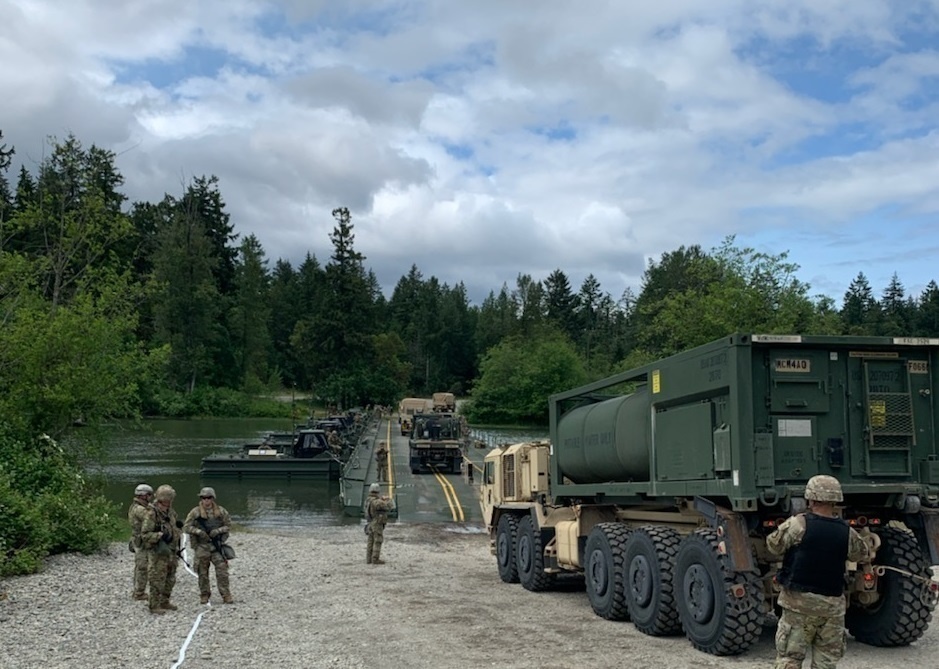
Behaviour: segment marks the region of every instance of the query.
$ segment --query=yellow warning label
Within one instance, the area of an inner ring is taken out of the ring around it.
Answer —
[[[660,370],[653,370],[652,375],[652,393],[657,394],[661,392]]]
[[[870,400],[870,415],[871,427],[876,428],[882,428],[886,426],[886,408],[884,400]]]

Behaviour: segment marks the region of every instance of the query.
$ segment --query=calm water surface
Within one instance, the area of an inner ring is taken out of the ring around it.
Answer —
[[[200,419],[196,420],[157,420],[146,423],[143,429],[115,429],[111,434],[112,440],[106,464],[92,470],[106,478],[105,495],[120,505],[125,514],[137,483],[146,482],[154,488],[165,483],[172,485],[178,493],[174,508],[182,517],[198,503],[198,491],[204,486],[214,486],[218,501],[231,513],[234,522],[241,526],[268,529],[289,528],[357,523],[357,519],[344,517],[339,500],[339,483],[334,481],[284,481],[268,479],[207,478],[199,475],[201,459],[209,454],[238,452],[245,443],[260,441],[267,432],[292,429],[292,421],[272,419]]]
[[[283,419],[216,419],[170,420],[147,421],[142,429],[116,428],[109,434],[112,440],[105,465],[94,468],[93,472],[104,476],[106,497],[119,504],[125,514],[137,483],[146,482],[154,488],[167,482],[177,490],[176,511],[183,516],[197,504],[199,488],[207,485],[215,488],[218,501],[231,513],[234,522],[243,527],[271,530],[360,523],[359,519],[345,516],[339,498],[339,484],[335,481],[294,480],[290,481],[262,478],[201,477],[199,471],[202,458],[209,454],[238,452],[245,443],[259,442],[267,432],[291,430],[294,423]],[[473,430],[473,436],[493,447],[499,444],[547,438],[546,432],[511,430]]]

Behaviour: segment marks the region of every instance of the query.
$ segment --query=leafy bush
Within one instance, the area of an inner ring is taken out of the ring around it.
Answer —
[[[199,388],[190,394],[164,389],[154,394],[152,403],[148,408],[147,415],[175,418],[206,417],[291,417],[293,413],[291,403],[280,401],[272,397],[255,396],[235,390],[224,388]]]
[[[37,570],[46,555],[66,551],[94,552],[107,544],[117,531],[117,507],[95,492],[80,474],[81,470],[54,441],[45,436],[30,441],[14,438],[4,426],[0,426],[0,576],[33,572]]]

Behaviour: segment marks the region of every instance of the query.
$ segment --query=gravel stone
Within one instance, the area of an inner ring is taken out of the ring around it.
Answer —
[[[149,615],[145,602],[131,600],[132,556],[123,544],[114,543],[104,552],[92,556],[62,555],[48,559],[41,573],[0,581],[0,666],[4,669],[166,669],[177,666],[187,669],[375,669],[382,668],[439,669],[479,667],[565,669],[632,667],[761,669],[772,665],[774,628],[766,627],[758,643],[741,657],[723,658],[696,652],[682,636],[661,638],[642,635],[629,623],[607,621],[594,615],[577,578],[548,593],[532,593],[500,581],[484,529],[477,526],[394,524],[387,526],[383,554],[386,565],[365,565],[365,539],[361,526],[325,527],[261,533],[234,532],[231,539],[239,557],[230,563],[234,605],[223,605],[215,592],[210,606],[200,606],[196,578],[181,567],[173,597],[180,610],[161,616]],[[848,652],[838,669],[935,669],[939,655],[939,633],[933,626],[921,640],[906,648],[873,648],[849,641]],[[191,632],[193,636],[180,663],[179,653]],[[198,629],[191,631],[201,612]]]

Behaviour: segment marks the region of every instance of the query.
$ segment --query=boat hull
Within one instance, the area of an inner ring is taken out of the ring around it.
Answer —
[[[201,476],[222,477],[258,477],[303,478],[330,480],[339,480],[341,464],[331,457],[321,458],[293,458],[287,457],[259,459],[233,455],[225,456],[207,457],[203,459],[200,471]]]

